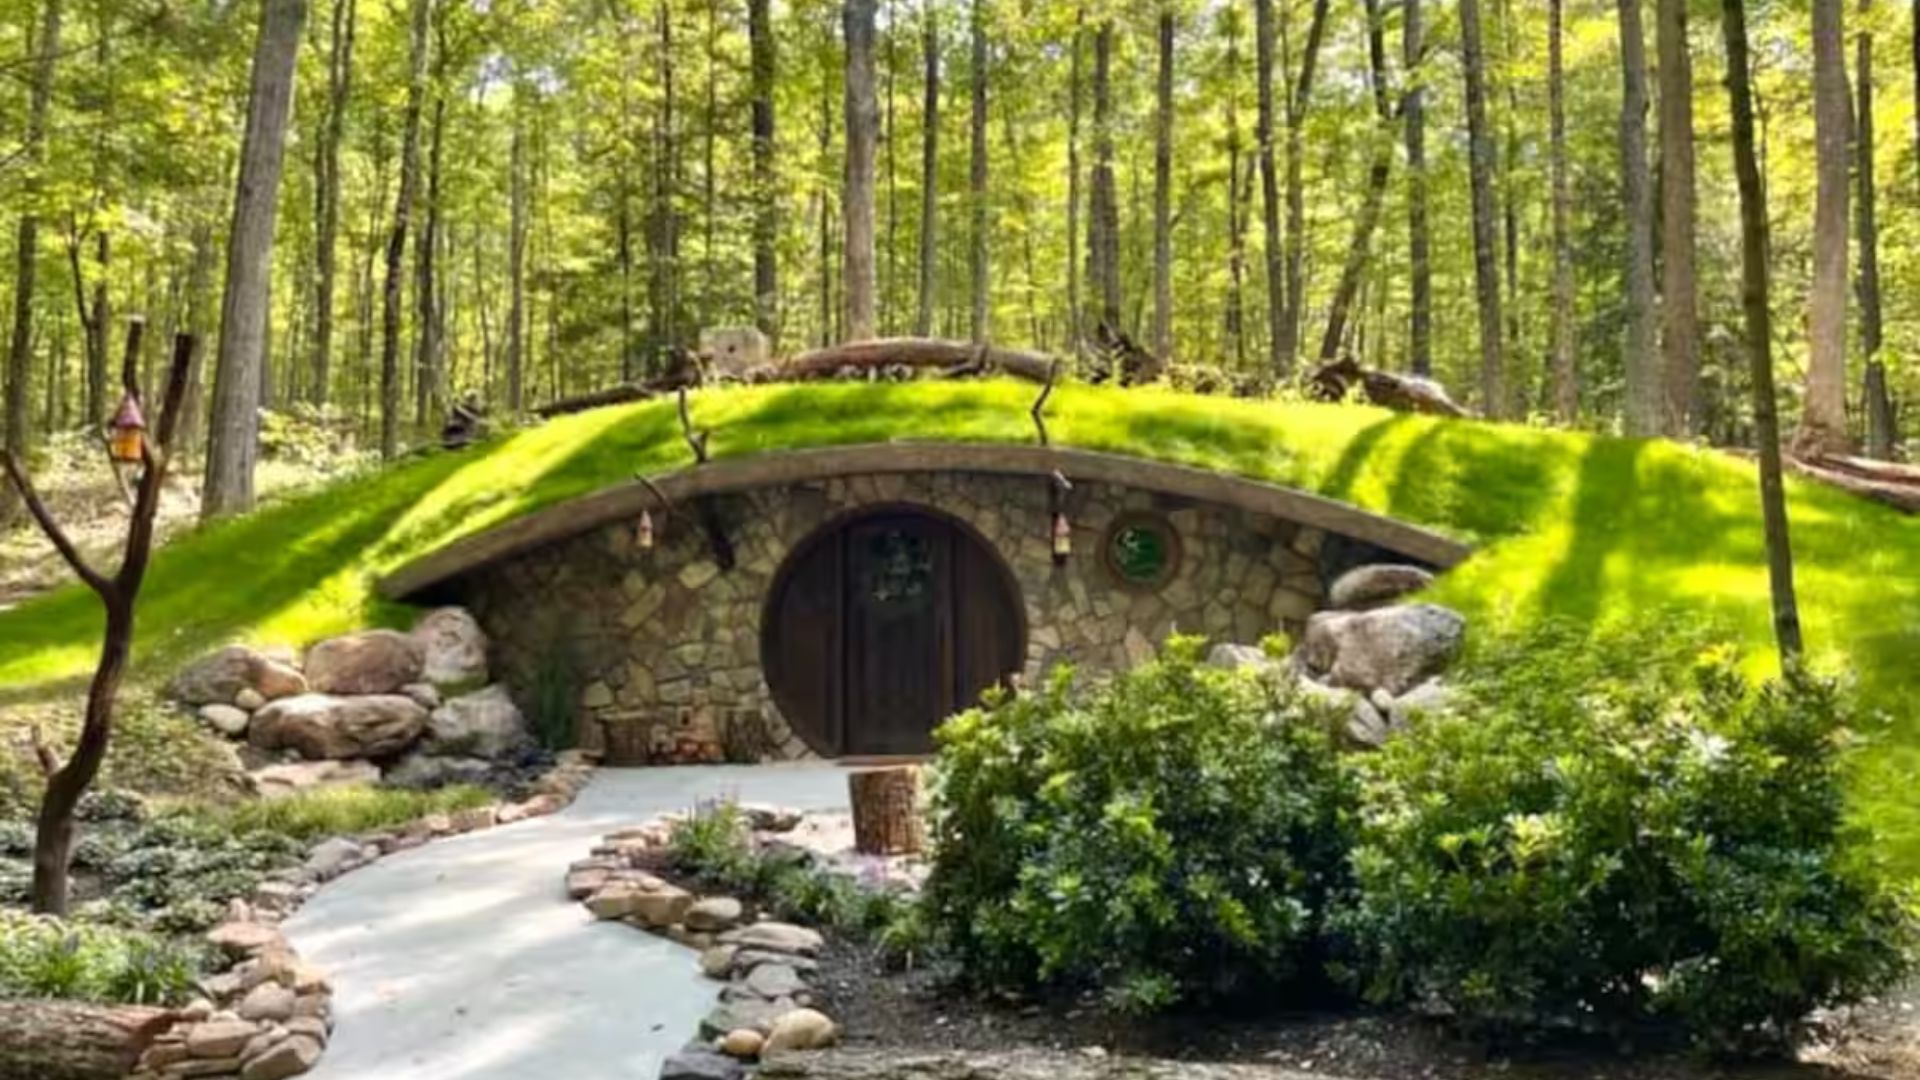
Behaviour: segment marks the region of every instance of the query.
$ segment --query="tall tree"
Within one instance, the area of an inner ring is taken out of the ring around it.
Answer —
[[[779,322],[777,180],[775,166],[775,128],[774,91],[776,59],[769,0],[748,0],[752,150],[753,255],[756,325],[771,339],[777,339]]]
[[[1081,299],[1080,276],[1081,266],[1078,250],[1080,237],[1079,216],[1081,201],[1081,164],[1082,74],[1085,10],[1084,5],[1076,5],[1070,50],[1067,202],[1066,213],[1067,311],[1069,352],[1077,357],[1084,340],[1084,321]]]
[[[938,237],[940,85],[940,60],[937,7],[933,0],[926,0],[923,12],[924,97],[922,135],[921,209],[918,260],[918,302],[915,324],[915,335],[926,337],[932,336],[938,293]]]
[[[1154,208],[1154,244],[1152,350],[1160,357],[1171,357],[1173,350],[1172,241],[1171,202],[1172,170],[1175,13],[1170,4],[1163,0],[1157,21],[1158,61],[1156,93]]]
[[[1493,189],[1494,151],[1487,115],[1485,57],[1478,0],[1459,0],[1468,127],[1473,240],[1480,351],[1482,407],[1489,416],[1500,417],[1506,412],[1499,263],[1496,248],[1496,220]]]
[[[649,235],[651,273],[650,302],[652,353],[656,364],[663,364],[679,343],[680,296],[679,285],[680,217],[679,135],[676,108],[676,52],[671,4],[660,3],[656,7],[659,102],[655,133],[652,225]]]
[[[404,115],[398,192],[385,251],[380,369],[380,448],[383,459],[392,459],[398,453],[401,406],[401,375],[399,364],[404,255],[419,188],[421,129],[431,44],[429,30],[434,0],[412,0],[409,38],[410,76]]]
[[[1659,81],[1661,220],[1661,275],[1662,356],[1666,387],[1666,432],[1679,438],[1695,435],[1701,422],[1699,344],[1695,259],[1696,207],[1692,69],[1688,39],[1687,0],[1658,0],[1656,29]]]
[[[1245,153],[1239,112],[1241,75],[1240,37],[1242,30],[1240,7],[1231,1],[1220,9],[1219,21],[1224,39],[1223,58],[1227,88],[1225,107],[1226,146],[1228,157],[1226,200],[1229,283],[1224,310],[1224,330],[1227,340],[1226,355],[1236,369],[1244,363],[1245,341],[1244,295],[1245,259],[1244,241],[1245,223],[1244,201],[1241,196],[1243,173],[1249,184],[1254,170]]]
[[[1369,263],[1371,239],[1384,205],[1394,151],[1393,118],[1388,96],[1384,30],[1380,0],[1363,0],[1367,23],[1369,76],[1378,128],[1373,134],[1375,145],[1366,190],[1359,215],[1355,219],[1347,254],[1329,311],[1327,327],[1319,350],[1322,362],[1336,359],[1344,341],[1349,315],[1359,293],[1362,280]]]
[[[1421,0],[1405,0],[1403,19],[1403,63],[1408,86],[1404,107],[1408,181],[1410,308],[1409,366],[1416,375],[1432,374],[1432,286],[1428,202],[1428,179],[1425,154],[1424,115],[1425,92],[1424,59],[1425,49]]]
[[[1894,433],[1884,364],[1880,356],[1884,335],[1880,279],[1874,141],[1874,92],[1871,18],[1872,0],[1860,0],[1856,69],[1858,107],[1855,111],[1856,228],[1860,250],[1856,287],[1860,306],[1860,344],[1864,363],[1863,406],[1867,421],[1867,454],[1885,459],[1892,455]]]
[[[1256,133],[1263,200],[1263,230],[1267,279],[1269,365],[1275,378],[1290,374],[1292,357],[1285,347],[1284,328],[1287,310],[1285,255],[1280,223],[1280,197],[1274,143],[1276,112],[1274,81],[1276,35],[1275,0],[1254,0],[1255,16],[1257,109]]]
[[[874,56],[876,0],[844,0],[846,161],[844,198],[845,248],[844,262],[846,338],[853,341],[873,338],[876,329],[875,264],[875,194],[878,111],[876,93]]]
[[[1626,327],[1623,359],[1626,389],[1626,429],[1630,435],[1655,436],[1664,429],[1665,395],[1655,343],[1658,314],[1655,303],[1653,233],[1654,205],[1647,158],[1648,89],[1640,0],[1617,0],[1623,74],[1623,91],[1619,128],[1620,170],[1627,237],[1624,279],[1626,286]]]
[[[227,271],[216,360],[202,509],[205,518],[241,512],[253,506],[259,406],[268,325],[271,261],[284,156],[285,133],[292,106],[296,59],[306,13],[305,0],[265,0],[253,59],[250,92],[227,255]]]
[[[1291,369],[1296,357],[1304,300],[1304,254],[1307,243],[1304,186],[1304,127],[1316,78],[1317,59],[1323,42],[1330,4],[1328,0],[1314,0],[1300,67],[1287,103],[1287,225],[1285,242],[1286,306],[1280,329],[1281,333],[1280,350],[1285,366]]]
[[[327,404],[331,379],[338,232],[341,191],[340,154],[351,87],[357,19],[357,0],[333,0],[328,65],[328,85],[322,134],[315,147],[315,269],[314,323],[309,398],[316,405]]]
[[[1566,124],[1566,84],[1564,54],[1564,0],[1549,0],[1549,82],[1550,169],[1553,263],[1551,331],[1551,378],[1554,413],[1562,423],[1571,424],[1577,417],[1579,405],[1574,339],[1574,272],[1571,242],[1571,209]]]
[[[30,378],[34,335],[32,323],[38,257],[39,195],[56,66],[61,50],[62,0],[43,0],[23,144],[20,152],[29,174],[17,231],[13,307],[13,323],[5,374],[5,451],[24,462],[30,441]],[[10,492],[0,496],[0,523],[11,517],[14,497]],[[89,423],[99,423],[105,417],[89,416]]]
[[[988,148],[988,101],[989,51],[984,0],[972,0],[971,9],[971,83],[970,208],[971,218],[970,253],[971,303],[970,340],[983,344],[990,335]]]
[[[1846,452],[1850,447],[1846,410],[1846,300],[1848,271],[1850,107],[1845,67],[1843,0],[1812,0],[1816,193],[1813,241],[1813,275],[1810,289],[1808,321],[1808,358],[1804,408],[1795,437],[1796,450],[1809,454]]]
[[[1124,329],[1119,268],[1119,233],[1114,161],[1112,66],[1115,29],[1112,17],[1104,17],[1095,31],[1093,88],[1094,100],[1094,162],[1091,180],[1088,247],[1089,279],[1099,298],[1099,322],[1114,333]]]
[[[509,158],[508,309],[505,336],[505,374],[508,411],[518,415],[525,407],[526,327],[527,322],[525,286],[526,253],[529,231],[528,198],[528,168],[526,147],[527,105],[528,91],[524,79],[516,75],[511,102],[511,124]]]
[[[1769,569],[1774,629],[1784,668],[1796,665],[1802,651],[1782,469],[1782,456],[1771,352],[1772,335],[1769,290],[1768,218],[1756,147],[1750,56],[1745,21],[1745,0],[1722,0],[1722,20],[1727,58],[1732,137],[1741,219],[1743,304],[1756,436],[1760,461],[1759,480]]]

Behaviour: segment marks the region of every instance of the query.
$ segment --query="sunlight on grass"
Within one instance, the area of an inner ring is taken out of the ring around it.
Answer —
[[[1702,609],[1738,628],[1759,658],[1772,650],[1764,551],[1752,465],[1717,453],[1676,445],[1397,414],[1369,407],[1282,404],[1067,384],[1051,400],[1047,422],[1055,443],[1224,471],[1309,490],[1431,528],[1480,546],[1478,554],[1440,583],[1436,599],[1462,608],[1479,626],[1515,626],[1550,614],[1601,624],[1679,603]],[[232,638],[299,645],[358,625],[402,623],[408,613],[374,595],[376,578],[442,545],[572,497],[690,462],[671,399],[578,413],[459,454],[438,454],[342,483],[182,537],[158,556],[141,609],[137,678],[155,682],[188,655]],[[1869,818],[1892,829],[1895,854],[1920,871],[1920,810],[1910,809],[1906,780],[1920,763],[1920,709],[1907,701],[1920,681],[1920,522],[1826,488],[1789,484],[1803,618],[1816,661],[1855,674],[1866,697],[1888,717],[1861,763],[1858,802]],[[692,395],[693,421],[710,432],[714,457],[731,458],[792,448],[901,440],[1032,443],[1030,384],[995,380],[729,388]],[[93,663],[99,615],[92,596],[72,588],[0,614],[0,695],[45,696],[52,682],[84,674]]]

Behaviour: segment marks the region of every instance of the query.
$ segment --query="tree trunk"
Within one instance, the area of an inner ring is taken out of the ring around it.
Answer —
[[[1552,303],[1550,357],[1553,409],[1561,424],[1571,424],[1578,418],[1579,394],[1574,341],[1574,281],[1571,242],[1571,201],[1566,130],[1564,42],[1564,0],[1549,0],[1549,61],[1550,169],[1553,260]]]
[[[202,515],[207,518],[242,512],[254,505],[253,475],[257,449],[258,407],[266,357],[272,253],[287,124],[291,110],[297,54],[306,13],[305,0],[265,0],[253,64],[251,91],[228,248],[227,272],[216,361]]]
[[[664,366],[665,359],[679,343],[679,234],[678,201],[679,185],[673,28],[670,5],[663,3],[656,8],[659,56],[660,102],[654,175],[655,183],[652,238],[651,329],[653,363]]]
[[[1104,17],[1095,32],[1094,97],[1094,125],[1095,159],[1092,172],[1089,219],[1089,282],[1099,295],[1100,323],[1111,331],[1121,331],[1123,319],[1119,272],[1119,246],[1117,195],[1115,187],[1111,73],[1114,27],[1110,17]]]
[[[777,194],[775,164],[775,117],[773,99],[776,65],[775,43],[771,25],[770,0],[748,0],[753,188],[753,251],[756,324],[777,351],[779,322]]]
[[[1646,139],[1648,96],[1640,0],[1617,0],[1623,74],[1623,92],[1619,131],[1623,209],[1628,231],[1624,280],[1626,286],[1625,333],[1623,365],[1626,388],[1626,430],[1630,435],[1648,436],[1660,434],[1665,427],[1665,392],[1655,343],[1658,314],[1655,303],[1653,253],[1654,203],[1648,169]]]
[[[1370,243],[1384,204],[1394,151],[1391,127],[1393,119],[1387,97],[1384,30],[1379,0],[1363,0],[1368,22],[1367,38],[1370,77],[1376,117],[1381,128],[1373,134],[1376,145],[1360,215],[1355,220],[1349,248],[1329,311],[1327,329],[1322,341],[1319,355],[1323,363],[1337,358],[1347,327],[1347,321],[1369,263]]]
[[[1802,648],[1793,575],[1793,565],[1782,474],[1782,456],[1771,357],[1772,328],[1769,303],[1768,218],[1755,141],[1749,53],[1743,0],[1722,0],[1723,29],[1727,56],[1732,139],[1740,207],[1745,331],[1759,461],[1760,489],[1769,568],[1774,628],[1784,667],[1796,665]]]
[[[1475,276],[1480,341],[1482,410],[1490,417],[1499,418],[1505,413],[1505,396],[1500,277],[1495,235],[1496,226],[1493,190],[1494,150],[1486,112],[1486,77],[1478,0],[1459,0],[1469,134],[1469,148]]]
[[[1081,264],[1078,246],[1080,241],[1081,169],[1082,66],[1085,10],[1084,5],[1077,5],[1071,43],[1069,90],[1067,208],[1067,352],[1076,359],[1081,352],[1085,329],[1081,301]]]
[[[1873,81],[1872,33],[1870,28],[1871,0],[1859,0],[1860,26],[1857,43],[1858,106],[1855,112],[1855,167],[1857,187],[1856,225],[1860,247],[1857,283],[1860,317],[1859,341],[1864,364],[1863,403],[1867,421],[1867,455],[1883,459],[1891,457],[1893,442],[1889,411],[1885,406],[1886,380],[1880,352],[1883,342],[1883,322],[1879,267],[1873,113],[1875,101]]]
[[[970,202],[971,224],[970,249],[971,304],[970,339],[978,343],[987,342],[990,332],[988,150],[988,70],[989,58],[984,0],[972,0],[970,25],[971,49],[970,91],[971,95]]]
[[[1175,13],[1170,7],[1162,7],[1158,19],[1158,63],[1156,91],[1154,218],[1154,255],[1152,349],[1162,359],[1170,358],[1173,352],[1172,241],[1171,206]]]
[[[1665,368],[1667,433],[1682,438],[1696,434],[1701,420],[1695,258],[1696,207],[1691,58],[1687,35],[1687,0],[1658,0],[1657,15],[1661,165],[1662,360]]]
[[[1415,375],[1430,376],[1432,369],[1431,331],[1432,327],[1432,292],[1428,206],[1428,180],[1425,161],[1424,106],[1425,102],[1424,63],[1425,50],[1421,0],[1405,0],[1403,19],[1403,63],[1408,83],[1405,105],[1405,136],[1408,165],[1408,197],[1410,284],[1410,367]]]
[[[419,183],[419,144],[430,48],[429,29],[433,0],[412,0],[410,39],[410,80],[404,112],[399,188],[385,254],[381,351],[380,446],[383,459],[391,460],[398,454],[401,401],[399,354],[403,260]]]
[[[1284,335],[1281,329],[1286,316],[1286,282],[1284,249],[1280,226],[1280,197],[1274,147],[1276,109],[1274,100],[1275,28],[1274,0],[1254,0],[1255,13],[1257,110],[1256,133],[1263,200],[1263,231],[1267,279],[1269,366],[1274,377],[1285,377],[1291,370],[1291,357],[1282,351]]]
[[[415,426],[424,431],[433,418],[444,415],[444,367],[443,316],[436,291],[436,261],[440,240],[440,194],[445,122],[445,38],[442,20],[436,17],[433,73],[430,84],[434,100],[430,131],[425,195],[422,207],[422,219],[415,252],[416,296],[415,403]]]
[[[1238,6],[1230,3],[1220,14],[1224,42],[1224,60],[1227,89],[1225,108],[1226,141],[1229,163],[1226,194],[1229,285],[1224,307],[1225,355],[1237,370],[1244,362],[1244,278],[1245,274],[1244,221],[1240,196],[1242,171],[1252,172],[1244,158],[1239,109],[1241,73],[1240,62],[1240,18]]]
[[[1315,0],[1300,68],[1287,108],[1287,176],[1286,180],[1287,222],[1285,241],[1286,306],[1280,328],[1281,334],[1280,351],[1285,367],[1291,369],[1295,361],[1304,306],[1304,255],[1306,240],[1303,169],[1305,156],[1304,125],[1316,76],[1317,59],[1324,36],[1330,0]]]
[[[919,797],[921,788],[919,768],[915,766],[853,772],[848,776],[856,851],[862,854],[884,856],[916,854],[925,848],[925,832]]]
[[[931,335],[937,298],[938,168],[940,69],[937,14],[933,5],[928,3],[923,14],[924,95],[922,145],[922,195],[919,244],[918,303],[915,324],[915,333],[923,338]]]
[[[508,304],[504,362],[508,411],[516,415],[525,409],[524,387],[526,309],[525,298],[525,258],[528,235],[527,192],[528,187],[525,142],[525,89],[517,80],[513,94],[509,169]]]
[[[357,0],[334,0],[324,128],[316,150],[316,185],[315,310],[310,399],[314,405],[325,406],[330,393],[339,211],[341,193],[340,152],[351,85],[353,48],[356,34]]]
[[[1847,453],[1851,447],[1846,414],[1846,302],[1848,266],[1849,105],[1845,67],[1842,0],[1813,0],[1814,112],[1817,184],[1813,244],[1813,268],[1808,317],[1808,360],[1804,408],[1794,442],[1796,452],[1804,456]]]
[[[33,340],[32,314],[36,286],[39,224],[36,208],[45,158],[46,131],[50,114],[55,70],[60,50],[63,0],[44,0],[39,38],[37,42],[26,127],[21,149],[23,166],[28,170],[23,212],[18,223],[13,303],[13,324],[5,373],[4,450],[23,460],[30,444],[30,387]],[[0,494],[0,526],[12,518],[12,494]],[[105,418],[89,416],[90,424]]]
[[[876,0],[844,0],[846,150],[844,204],[844,263],[846,340],[863,340],[876,336],[875,197],[878,111],[876,95],[874,55]]]
[[[169,1009],[122,1005],[99,1005],[65,1001],[24,1000],[0,1002],[0,1080],[120,1080],[132,1072],[139,1058],[153,1041],[171,1025],[175,1014]]]

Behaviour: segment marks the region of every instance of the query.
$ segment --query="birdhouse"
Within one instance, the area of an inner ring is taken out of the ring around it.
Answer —
[[[140,464],[144,459],[146,425],[137,399],[130,393],[123,397],[110,424],[110,456],[114,462],[126,464]]]

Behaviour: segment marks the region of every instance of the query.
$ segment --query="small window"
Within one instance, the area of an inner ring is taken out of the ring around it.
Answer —
[[[1109,527],[1103,547],[1103,556],[1109,572],[1124,586],[1140,589],[1151,589],[1160,586],[1177,571],[1180,555],[1180,547],[1177,534],[1165,519],[1149,514],[1134,513],[1122,515]]]

